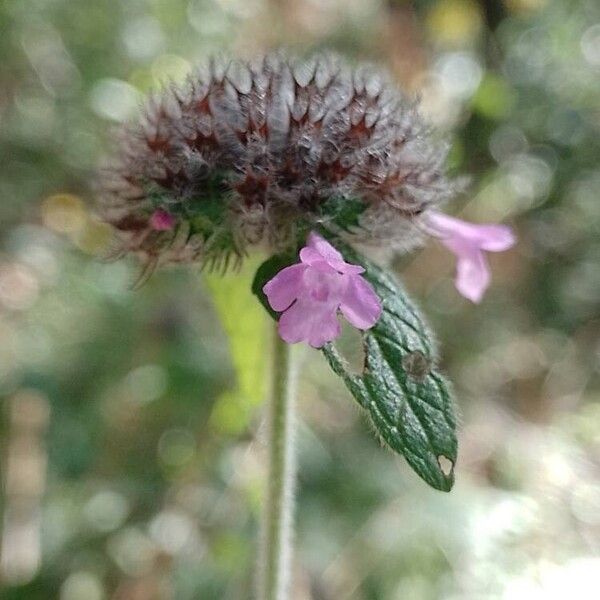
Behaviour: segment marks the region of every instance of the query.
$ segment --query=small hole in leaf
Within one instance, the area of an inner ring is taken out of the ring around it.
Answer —
[[[454,462],[443,455],[439,455],[437,458],[438,464],[444,475],[447,477],[451,476],[454,468]]]
[[[364,366],[365,358],[364,346],[361,332],[345,323],[342,324],[342,334],[336,342],[337,349],[347,362],[349,370],[355,374],[362,374]]]
[[[402,367],[410,378],[420,382],[424,381],[431,370],[432,365],[430,360],[422,351],[417,350],[415,351],[411,351],[402,358]]]

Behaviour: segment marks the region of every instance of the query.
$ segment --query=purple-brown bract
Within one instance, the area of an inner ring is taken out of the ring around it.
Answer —
[[[443,171],[447,145],[432,140],[416,111],[415,104],[406,100],[381,72],[369,65],[352,69],[337,57],[323,56],[304,61],[289,60],[276,54],[253,61],[213,61],[190,76],[185,84],[170,86],[149,99],[140,120],[124,128],[119,151],[101,176],[101,213],[118,230],[123,251],[136,253],[149,264],[217,260],[229,255],[242,256],[249,245],[261,244],[272,251],[299,245],[301,234],[322,218],[321,205],[331,197],[358,199],[367,205],[354,239],[406,250],[421,240],[421,215],[426,209],[444,202],[455,192]],[[152,227],[152,216],[159,210],[172,215],[174,227]]]

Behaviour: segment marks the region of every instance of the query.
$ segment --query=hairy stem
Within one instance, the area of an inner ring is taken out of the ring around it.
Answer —
[[[296,471],[294,445],[295,419],[296,371],[294,364],[292,348],[280,339],[275,328],[273,339],[273,350],[271,396],[269,410],[269,436],[268,440],[269,470],[265,508],[262,529],[262,543],[259,568],[258,595],[259,600],[286,600],[288,596],[293,528],[294,493]]]

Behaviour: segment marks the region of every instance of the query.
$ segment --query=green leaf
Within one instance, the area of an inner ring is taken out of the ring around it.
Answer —
[[[357,253],[336,237],[332,242],[342,253],[347,261],[365,267],[364,276],[373,286],[383,305],[382,316],[373,328],[364,333],[364,368],[361,374],[352,372],[334,344],[327,344],[322,350],[333,371],[340,377],[359,404],[365,409],[382,440],[395,451],[403,455],[419,476],[436,489],[450,491],[454,482],[454,469],[457,453],[456,425],[449,385],[436,370],[436,349],[430,331],[416,308],[395,278]],[[297,262],[297,258],[288,255],[271,257],[259,267],[251,288],[272,317],[277,319],[262,292],[263,285],[284,267]],[[329,233],[322,231],[325,236],[332,237]]]
[[[383,308],[382,316],[373,328],[364,333],[365,367],[360,375],[352,372],[332,342],[322,350],[334,372],[340,376],[358,403],[367,411],[378,433],[388,446],[403,455],[415,472],[434,488],[448,492],[454,484],[454,467],[457,455],[456,422],[448,383],[436,370],[436,349],[430,332],[422,317],[399,283],[394,277],[361,256],[336,238],[334,244],[349,262],[362,265],[365,269],[364,277],[370,282],[382,302]]]
[[[323,203],[320,208],[321,220],[326,224],[333,224],[338,230],[347,231],[353,230],[360,227],[360,217],[366,209],[367,205],[362,201],[358,199],[339,196],[332,196]]]

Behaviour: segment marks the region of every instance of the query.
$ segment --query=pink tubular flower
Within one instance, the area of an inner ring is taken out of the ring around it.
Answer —
[[[176,220],[174,216],[170,213],[162,209],[156,209],[150,218],[150,223],[153,229],[157,231],[167,231],[172,229],[175,225]]]
[[[300,263],[284,268],[262,288],[273,310],[282,312],[278,326],[280,335],[285,342],[292,343],[305,341],[313,347],[318,348],[338,337],[342,331],[337,316],[338,308],[353,326],[363,330],[371,328],[381,315],[381,303],[371,286],[360,274],[365,271],[362,267],[346,263],[340,253],[324,239],[314,232],[309,235],[307,246],[300,250]]]
[[[510,227],[504,225],[488,224],[475,224],[457,219],[436,211],[430,211],[427,215],[427,224],[430,234],[438,238],[457,258],[457,271],[455,281],[456,287],[460,294],[475,303],[480,302],[490,282],[490,269],[483,251],[496,252],[507,250],[515,244],[516,239]]]

